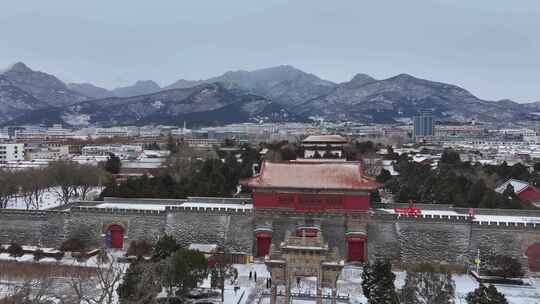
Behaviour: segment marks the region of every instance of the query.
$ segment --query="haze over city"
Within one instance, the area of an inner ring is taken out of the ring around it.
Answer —
[[[160,1],[158,5],[149,1],[12,1],[3,4],[0,19],[1,28],[0,68],[21,60],[36,69],[55,74],[66,82],[88,82],[108,88],[131,84],[138,80],[153,79],[163,87],[181,78],[195,80],[219,75],[228,70],[249,70],[285,64],[289,64],[334,82],[348,81],[357,73],[365,73],[379,79],[406,73],[422,78],[460,85],[479,97],[488,100],[511,99],[518,102],[531,102],[540,100],[538,85],[540,66],[540,3],[536,1],[482,1],[451,0],[412,1],[288,1],[282,0],[262,1]]]

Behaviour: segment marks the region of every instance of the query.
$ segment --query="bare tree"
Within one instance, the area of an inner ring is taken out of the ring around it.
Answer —
[[[196,153],[190,148],[186,146],[179,146],[177,153],[171,153],[164,164],[164,166],[168,174],[172,177],[175,182],[179,182],[181,180],[189,174],[191,170],[192,161],[197,157]]]
[[[46,169],[40,168],[34,168],[26,170],[17,172],[14,178],[15,183],[19,186],[19,192],[23,199],[26,207],[26,209],[40,209],[43,194],[46,192],[50,185],[50,181],[47,175]]]
[[[93,269],[92,274],[82,271],[75,274],[67,281],[67,289],[61,292],[56,294],[55,299],[61,303],[94,304],[112,304],[116,303],[115,293],[125,271],[125,266],[120,264],[111,256],[104,252],[103,253],[106,257],[106,261],[104,260]]]
[[[63,204],[67,204],[72,198],[76,197],[77,193],[76,179],[79,174],[80,169],[78,164],[73,162],[62,161],[58,161],[50,164],[46,171],[49,178],[53,186],[51,189],[56,194]]]
[[[80,199],[86,200],[89,192],[92,188],[100,185],[102,181],[106,179],[106,172],[100,168],[95,166],[87,165],[80,165],[77,171],[75,180],[76,190],[78,194]]]
[[[49,294],[54,289],[53,284],[53,278],[49,275],[43,275],[36,278],[30,278],[26,279],[20,284],[13,286],[8,295],[4,299],[2,303],[5,304],[50,304],[54,297]]]
[[[8,207],[9,201],[16,196],[17,192],[17,186],[15,182],[14,175],[11,171],[5,170],[0,170],[0,209],[4,209]]]

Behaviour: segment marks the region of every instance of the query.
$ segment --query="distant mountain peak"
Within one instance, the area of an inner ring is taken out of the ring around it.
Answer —
[[[395,76],[390,78],[390,79],[401,80],[406,80],[408,81],[420,79],[409,74],[403,73],[402,73]]]
[[[55,76],[47,73],[31,69],[24,62],[17,62],[8,69],[4,71],[3,75],[16,87],[30,94],[37,99],[42,101],[52,106],[63,106],[83,101],[89,98],[69,89],[62,81]]]
[[[161,88],[155,81],[151,80],[138,80],[132,85],[123,87],[115,88],[113,91],[114,94],[119,97],[130,97],[140,95],[152,94],[161,90]]]
[[[24,63],[20,61],[18,62],[17,62],[6,69],[5,68],[6,73],[7,71],[20,72],[30,72],[34,71],[30,68]]]
[[[372,82],[377,80],[375,79],[369,75],[362,73],[357,73],[350,81],[351,83],[362,84]]]
[[[160,87],[155,81],[151,80],[140,80],[136,81],[135,85],[151,85],[159,88]]]
[[[115,96],[112,92],[104,88],[99,87],[94,85],[90,83],[68,83],[67,85],[69,89],[70,89],[79,93],[92,99],[99,99],[111,97]]]

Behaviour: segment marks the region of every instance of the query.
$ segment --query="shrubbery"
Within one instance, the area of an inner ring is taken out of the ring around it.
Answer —
[[[7,254],[8,252],[11,257],[19,257],[23,256],[24,252],[24,251],[21,245],[18,244],[13,242],[10,245],[7,249]]]
[[[68,251],[69,252],[81,252],[85,250],[86,248],[86,244],[81,240],[77,238],[72,238],[63,242],[60,248],[61,251],[64,252]]]
[[[35,250],[33,254],[34,256],[34,260],[37,261],[38,261],[44,258],[45,256],[45,254],[43,250],[42,249],[39,249]]]
[[[143,240],[139,241],[131,241],[127,250],[126,255],[129,256],[136,256],[137,258],[141,258],[146,256],[150,256],[152,255],[152,251],[153,249],[152,244],[147,241]]]
[[[55,253],[54,258],[58,261],[62,260],[65,255],[65,253],[63,251],[59,251],[61,252]]]
[[[500,255],[496,255],[492,256],[486,256],[484,264],[481,270],[482,274],[490,276],[495,276],[505,278],[518,278],[523,277],[524,273],[521,264],[517,259],[510,256]]]

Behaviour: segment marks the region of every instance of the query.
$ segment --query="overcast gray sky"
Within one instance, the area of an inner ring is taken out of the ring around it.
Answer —
[[[23,61],[31,67],[54,74],[69,82],[89,82],[108,88],[132,83],[139,79],[153,79],[161,85],[167,85],[180,78],[199,79],[217,75],[229,70],[253,69],[283,64],[289,64],[336,82],[349,80],[355,73],[366,73],[380,79],[403,73],[408,73],[415,76],[460,85],[482,98],[494,100],[508,98],[518,101],[540,101],[540,0],[397,0],[393,1],[377,0],[188,0],[91,0],[85,1],[63,0],[0,0],[0,66],[6,66],[17,61]]]

